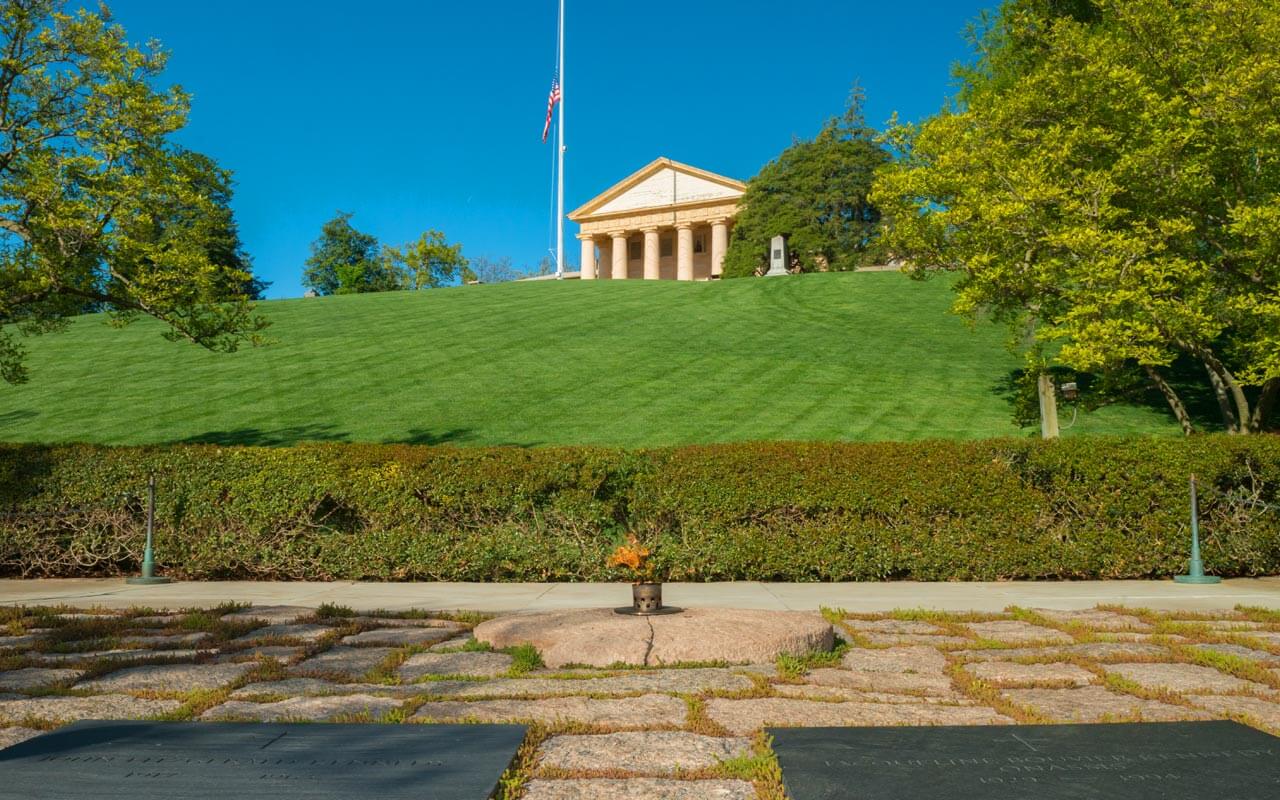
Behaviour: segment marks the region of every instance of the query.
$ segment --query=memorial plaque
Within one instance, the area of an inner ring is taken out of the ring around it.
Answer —
[[[524,725],[443,725],[184,723],[94,721],[77,723],[0,751],[0,798],[34,800],[88,800],[92,798],[130,798],[134,800],[228,800],[232,798],[336,800],[487,800],[524,739]]]
[[[1168,800],[1202,800],[1207,796],[1229,800],[1275,800],[1280,797],[1280,739],[1232,721],[1211,722],[1006,726],[770,729],[786,789],[793,800]]]

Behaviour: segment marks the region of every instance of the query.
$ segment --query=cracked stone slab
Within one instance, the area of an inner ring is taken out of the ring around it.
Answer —
[[[786,726],[811,727],[913,725],[980,725],[1007,724],[1014,721],[989,708],[980,706],[947,706],[939,704],[905,704],[846,702],[824,702],[787,698],[765,698],[734,700],[712,698],[706,702],[706,712],[711,719],[735,734],[749,734],[765,726]]]
[[[752,783],[739,780],[698,780],[688,781],[652,778],[634,778],[630,779],[597,779],[555,780],[537,779],[530,781],[523,796],[524,800],[754,800],[757,795]]]
[[[943,673],[903,673],[856,671],[828,668],[811,670],[806,680],[815,685],[841,687],[862,691],[867,691],[944,696],[953,693],[951,678]]]
[[[688,709],[682,700],[667,695],[649,694],[633,698],[615,699],[600,699],[577,696],[528,700],[453,701],[429,702],[422,705],[411,719],[419,721],[453,721],[473,719],[484,722],[508,722],[528,720],[551,723],[560,722],[574,722],[619,727],[680,726],[684,724]]]
[[[257,629],[234,640],[238,643],[245,642],[254,642],[266,639],[274,639],[295,640],[305,642],[315,642],[332,633],[334,629],[328,626],[314,623],[303,623],[293,624],[275,624]]]
[[[480,652],[458,652],[456,653],[422,653],[411,656],[399,667],[398,673],[403,681],[414,681],[427,676],[458,675],[472,677],[494,677],[509,671],[513,662],[512,657],[503,653]]]
[[[290,673],[296,675],[340,675],[350,678],[359,678],[381,665],[395,649],[391,648],[365,647],[359,648],[337,646],[304,660],[291,668]]]
[[[0,749],[6,748],[35,737],[44,733],[44,731],[18,726],[0,728]]]
[[[1217,693],[1243,691],[1269,691],[1270,687],[1238,678],[1208,667],[1191,664],[1173,663],[1121,663],[1106,666],[1106,671],[1119,675],[1148,689],[1162,689],[1178,692]]]
[[[1033,612],[1046,619],[1062,624],[1078,624],[1096,631],[1150,631],[1153,626],[1136,616],[1111,611],[1094,609],[1084,610],[1060,610],[1036,608]]]
[[[75,721],[83,719],[140,719],[176,711],[181,705],[180,701],[143,699],[124,694],[109,694],[88,697],[70,696],[50,696],[0,702],[0,721],[11,722],[20,722],[26,719],[43,719],[53,721]]]
[[[487,621],[474,628],[475,637],[498,650],[527,643],[536,648],[549,668],[578,664],[599,667],[620,664],[652,666],[685,662],[726,661],[732,663],[770,662],[782,653],[800,654],[814,650],[829,650],[833,644],[833,627],[818,614],[806,612],[714,609],[689,609],[679,614],[643,617],[616,614],[610,609],[589,609],[513,615]]]
[[[463,697],[592,694],[615,694],[661,692],[692,694],[710,691],[738,691],[748,689],[754,685],[750,678],[719,668],[696,668],[629,672],[613,676],[573,679],[551,678],[517,678],[487,681],[456,682],[446,685],[433,682],[418,685],[419,690],[441,695],[451,695]]]
[[[544,743],[539,750],[538,765],[543,768],[583,771],[617,770],[648,775],[671,775],[677,772],[711,768],[730,758],[748,755],[750,739],[735,737],[715,737],[676,731],[614,732],[598,735],[567,735],[555,736]]]
[[[988,622],[965,623],[965,627],[980,638],[1011,644],[1041,643],[1062,644],[1069,644],[1075,641],[1073,637],[1062,631],[1017,620],[1000,620]]]
[[[1278,701],[1246,696],[1204,696],[1190,695],[1186,698],[1195,705],[1220,715],[1240,715],[1249,717],[1262,724],[1280,730],[1280,705]]]
[[[953,655],[972,661],[1011,660],[1025,658],[1054,658],[1075,657],[1104,662],[1146,657],[1165,658],[1171,657],[1168,649],[1157,644],[1118,642],[1093,642],[1064,646],[981,649],[957,651]]]
[[[0,690],[20,692],[43,689],[63,683],[69,683],[76,680],[84,674],[82,670],[66,669],[34,668],[25,668],[0,673]]]
[[[1077,665],[1068,663],[1022,664],[1011,662],[990,661],[964,665],[963,669],[976,678],[998,686],[1026,686],[1049,683],[1081,686],[1090,684],[1098,680],[1097,675]]]
[[[212,720],[248,719],[266,722],[297,720],[327,721],[339,718],[367,715],[376,720],[382,719],[390,712],[400,707],[401,701],[391,698],[357,694],[332,696],[291,698],[276,702],[260,703],[232,700],[210,709],[201,715],[201,719]]]
[[[1151,722],[1208,719],[1212,716],[1194,709],[1109,691],[1103,687],[1094,685],[1078,688],[1047,689],[1043,688],[1010,689],[1002,691],[1002,696],[1015,704],[1030,708],[1040,714],[1056,721],[1086,723],[1109,721],[1138,720]]]
[[[863,672],[892,673],[898,674],[909,673],[941,673],[945,668],[947,663],[944,655],[935,649],[924,646],[910,646],[880,649],[862,648],[850,648],[843,657],[842,663],[847,669]]]
[[[396,647],[435,644],[450,637],[454,631],[448,629],[424,627],[396,627],[394,628],[380,628],[346,636],[341,639],[341,644],[351,646],[389,646]]]
[[[77,685],[77,689],[110,692],[136,691],[179,692],[221,688],[241,678],[256,666],[248,663],[224,663],[220,664],[195,664],[149,665],[126,668]]]
[[[310,608],[300,606],[280,605],[265,605],[263,606],[252,606],[246,609],[222,615],[220,619],[229,622],[262,621],[270,625],[293,623],[302,618],[313,616],[315,612]]]

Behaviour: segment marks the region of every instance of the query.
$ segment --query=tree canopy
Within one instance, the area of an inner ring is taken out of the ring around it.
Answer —
[[[266,321],[255,315],[247,293],[235,290],[253,277],[238,265],[210,258],[227,232],[225,208],[206,192],[210,185],[228,187],[229,176],[208,159],[175,146],[168,137],[186,124],[190,98],[179,88],[156,89],[167,55],[156,46],[133,47],[105,10],[64,13],[61,0],[6,0],[0,7],[0,378],[13,383],[28,379],[21,337],[57,330],[73,315],[91,307],[108,309],[118,325],[145,313],[166,322],[170,339],[187,339],[214,350],[233,350],[246,341],[258,342]]]
[[[1269,0],[1010,0],[974,34],[981,59],[958,73],[962,88],[956,102],[920,126],[896,125],[888,135],[901,160],[882,171],[871,198],[886,216],[885,245],[921,275],[943,270],[959,273],[955,310],[968,314],[988,313],[1013,325],[1034,371],[1057,365],[1100,373],[1139,370],[1159,388],[1188,433],[1193,426],[1184,401],[1166,379],[1169,368],[1181,358],[1199,363],[1219,402],[1225,428],[1234,432],[1261,431],[1280,390],[1280,1]]]
[[[462,244],[449,244],[441,231],[429,230],[414,241],[398,247],[388,247],[384,249],[384,259],[401,277],[405,288],[412,289],[435,288],[461,281],[474,280],[476,276],[468,267],[468,261],[462,254]]]
[[[829,119],[815,139],[795,142],[748,182],[722,269],[725,277],[750,276],[759,266],[766,266],[770,240],[777,235],[787,235],[790,250],[799,257],[803,269],[851,270],[871,257],[880,214],[867,199],[876,169],[889,160],[889,154],[876,140],[877,133],[865,124],[862,112],[863,94],[856,86],[843,115]]]
[[[378,239],[374,236],[357,230],[351,224],[352,213],[338,211],[333,218],[323,224],[320,235],[311,245],[311,254],[305,263],[302,284],[322,295],[343,294],[390,290],[400,288],[400,282],[395,272],[388,269],[380,255]]]

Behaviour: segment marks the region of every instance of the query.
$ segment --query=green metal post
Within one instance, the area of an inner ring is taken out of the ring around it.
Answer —
[[[144,585],[164,584],[170,582],[169,578],[154,576],[153,541],[154,525],[155,489],[156,485],[154,475],[149,478],[148,487],[148,498],[146,514],[146,535],[141,576],[127,579],[127,584]]]
[[[1198,504],[1196,480],[1193,474],[1190,480],[1191,512],[1191,531],[1192,535],[1191,552],[1188,574],[1175,576],[1175,582],[1186,584],[1215,584],[1220,582],[1221,578],[1204,574],[1200,548],[1198,518]]]

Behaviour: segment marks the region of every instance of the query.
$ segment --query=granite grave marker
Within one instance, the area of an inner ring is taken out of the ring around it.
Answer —
[[[1275,800],[1280,797],[1280,739],[1233,721],[1013,726],[853,728],[770,728],[786,788],[792,800],[1133,800],[1200,800],[1207,796],[1228,800]]]
[[[7,800],[76,800],[127,798],[134,800],[226,800],[230,798],[333,800],[487,800],[515,756],[527,729],[519,725],[391,725],[363,724],[180,723],[91,721],[77,723],[0,750],[0,798]]]

